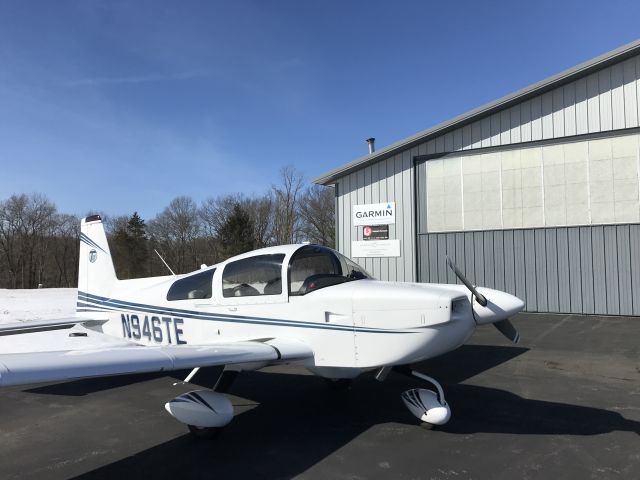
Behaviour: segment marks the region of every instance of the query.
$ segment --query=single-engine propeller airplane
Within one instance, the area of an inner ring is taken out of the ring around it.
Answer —
[[[479,325],[492,323],[509,339],[517,343],[518,335],[508,318],[524,308],[522,300],[502,291],[473,286],[448,258],[449,265],[464,285],[383,282],[373,279],[362,267],[330,248],[308,244],[288,245],[258,249],[188,274],[118,281],[100,216],[94,215],[81,220],[77,314],[73,318],[0,326],[0,386],[16,385],[125,374],[192,369],[184,382],[190,382],[204,367],[225,366],[213,388],[182,394],[166,403],[165,409],[197,436],[211,436],[233,419],[233,407],[224,393],[237,373],[283,363],[299,363],[313,373],[336,382],[345,382],[367,371],[376,371],[376,378],[382,382],[393,368],[432,384],[435,390],[418,388],[401,393],[407,407],[419,420],[433,426],[447,423],[452,413],[438,381],[409,368],[410,364],[449,352],[463,344]]]

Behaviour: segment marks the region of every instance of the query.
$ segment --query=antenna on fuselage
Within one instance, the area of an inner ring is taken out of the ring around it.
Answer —
[[[161,255],[155,248],[154,251],[158,256],[163,263],[171,273],[173,276],[177,276],[176,275],[173,270],[172,270],[168,264]]]

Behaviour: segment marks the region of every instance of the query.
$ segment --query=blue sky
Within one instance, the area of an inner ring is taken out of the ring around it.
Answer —
[[[120,215],[136,210],[149,220],[178,195],[190,195],[197,201],[232,192],[261,193],[277,180],[280,167],[293,164],[309,179],[366,153],[366,138],[374,135],[380,148],[640,37],[640,1],[540,1],[536,2],[320,1],[42,1],[0,0],[0,200],[14,193],[44,192],[63,212],[82,214],[92,209]]]

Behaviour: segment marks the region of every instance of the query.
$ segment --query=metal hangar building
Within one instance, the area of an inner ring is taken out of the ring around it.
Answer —
[[[315,183],[335,186],[337,250],[357,260],[378,279],[394,281],[453,283],[457,280],[445,263],[448,254],[474,283],[511,292],[526,301],[526,311],[640,316],[640,41],[636,41],[495,101],[384,148],[357,159],[314,179]]]

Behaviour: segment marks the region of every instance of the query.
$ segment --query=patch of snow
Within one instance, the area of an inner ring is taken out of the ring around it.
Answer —
[[[0,324],[71,317],[75,315],[77,293],[77,289],[71,288],[53,288],[49,289],[0,289]]]

